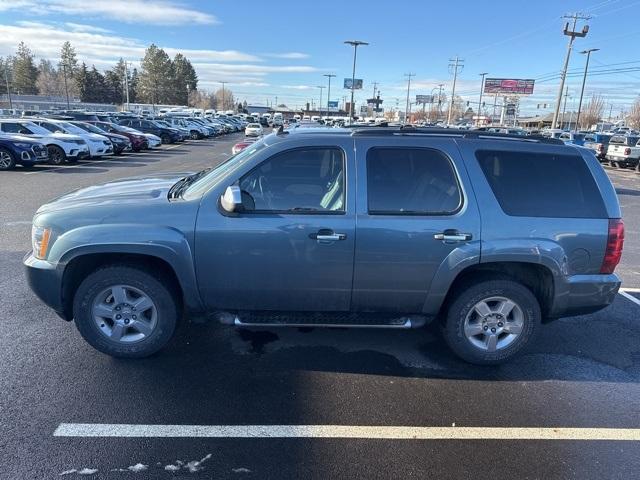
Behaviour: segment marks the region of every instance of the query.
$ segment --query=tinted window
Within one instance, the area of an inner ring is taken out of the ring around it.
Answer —
[[[433,149],[411,148],[371,148],[367,154],[367,173],[368,209],[370,214],[413,214],[434,215],[451,214],[458,210],[461,204],[461,195],[456,176],[450,161],[443,153]]]
[[[616,145],[624,145],[626,142],[626,140],[624,136],[615,136],[610,139],[610,143]]]
[[[2,123],[0,126],[2,130],[2,131],[10,133],[32,134],[31,133],[33,132],[30,131],[24,126],[17,123]]]
[[[59,127],[53,124],[45,122],[39,122],[39,125],[44,128],[54,133],[57,131],[61,131],[62,129]]]
[[[243,177],[240,183],[246,210],[257,211],[300,212],[343,212],[345,208],[345,172],[343,152],[336,148],[313,148],[292,150],[275,155]]]
[[[606,210],[597,186],[589,170],[582,157],[575,155],[563,155],[510,151],[477,151],[476,157],[501,207],[506,214],[516,216],[568,218],[607,218]]]

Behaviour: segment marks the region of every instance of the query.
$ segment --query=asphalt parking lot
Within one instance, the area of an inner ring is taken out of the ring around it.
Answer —
[[[31,217],[39,205],[69,190],[113,179],[156,172],[195,171],[227,159],[236,136],[170,146],[151,152],[65,166],[3,172],[0,176],[0,449],[0,479],[91,478],[308,478],[523,478],[639,478],[640,463],[640,175],[630,171],[608,170],[621,200],[626,226],[625,252],[618,271],[627,290],[607,309],[592,315],[562,319],[545,325],[535,345],[524,355],[507,365],[493,368],[472,367],[456,359],[444,346],[435,327],[405,331],[332,329],[238,330],[211,323],[182,324],[170,347],[154,357],[136,361],[118,360],[102,355],[85,343],[73,325],[67,324],[37,300],[26,284],[20,261],[30,246]]]

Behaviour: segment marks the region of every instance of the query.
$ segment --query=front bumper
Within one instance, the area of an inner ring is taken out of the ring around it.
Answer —
[[[66,152],[66,156],[69,158],[75,158],[82,159],[87,158],[91,155],[90,154],[88,146],[82,146],[79,148],[74,148]]]
[[[23,260],[27,281],[31,289],[40,300],[55,311],[58,315],[66,320],[70,320],[69,315],[70,312],[65,312],[62,293],[62,278],[56,266],[44,260],[38,260],[30,253],[26,254]]]

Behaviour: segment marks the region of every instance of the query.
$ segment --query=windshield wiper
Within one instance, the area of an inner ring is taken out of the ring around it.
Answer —
[[[172,186],[168,193],[169,198],[176,198],[180,197],[186,188],[202,177],[210,171],[212,167],[209,167],[198,172],[194,174],[188,176],[181,179]]]

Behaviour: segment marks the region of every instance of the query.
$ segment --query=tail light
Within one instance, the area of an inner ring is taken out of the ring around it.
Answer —
[[[597,144],[597,149],[599,152],[603,152],[605,150],[604,145],[604,144],[599,143],[601,144]]]
[[[631,148],[627,147],[624,151],[624,155],[630,155],[631,153]]]
[[[608,234],[606,248],[602,265],[600,271],[601,274],[609,274],[613,273],[621,258],[624,240],[624,224],[622,219],[610,219],[608,226]]]

